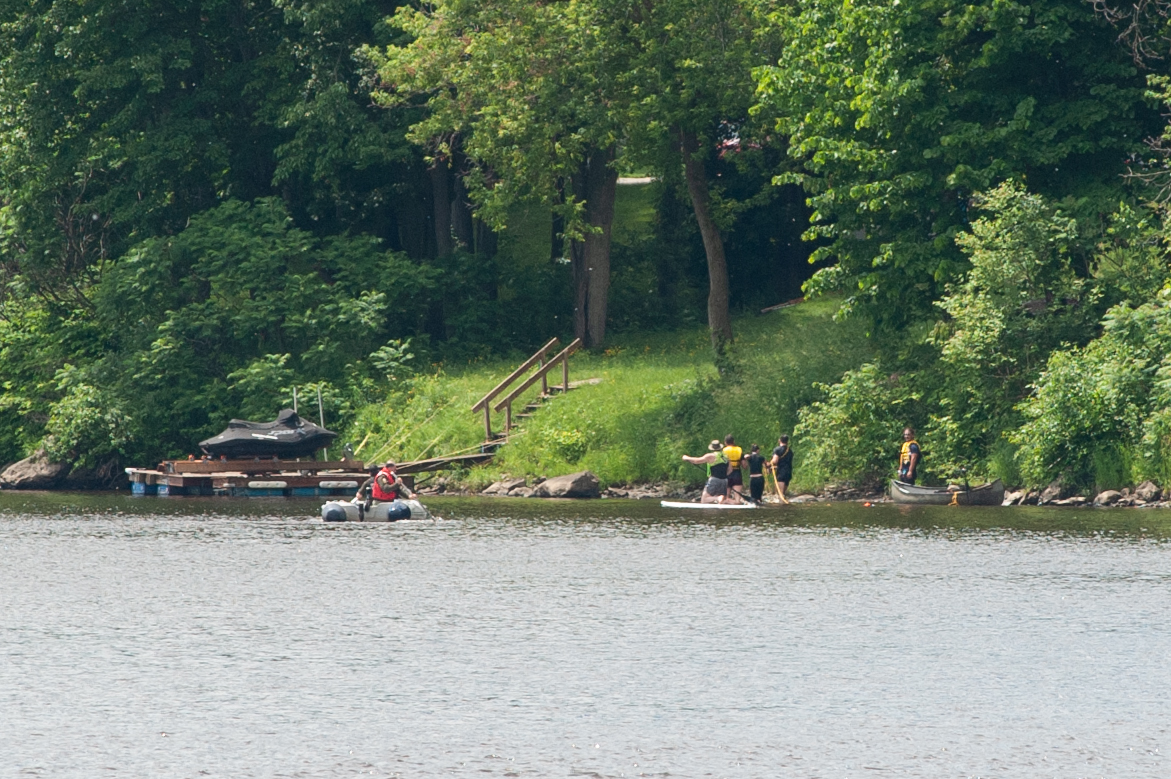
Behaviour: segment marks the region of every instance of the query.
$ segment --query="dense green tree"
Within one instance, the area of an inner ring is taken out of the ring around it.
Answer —
[[[355,91],[359,77],[351,49],[374,38],[375,26],[387,7],[369,0],[333,0],[321,3],[273,2],[244,3],[197,0],[140,3],[38,0],[0,3],[0,260],[9,274],[22,274],[33,293],[88,307],[86,289],[130,244],[151,236],[179,232],[191,216],[225,201],[280,194],[307,226],[325,222],[320,232],[376,227],[387,220],[394,182],[371,182],[364,172],[382,175],[404,164],[406,144],[385,113],[370,110]]]
[[[1017,176],[1034,192],[1059,200],[1069,199],[1088,246],[1122,195],[1125,160],[1159,129],[1158,117],[1143,101],[1144,84],[1128,54],[1114,43],[1115,31],[1080,0],[959,3],[949,0],[914,0],[898,3],[815,0],[773,15],[787,42],[778,64],[759,70],[761,105],[779,115],[778,130],[790,137],[790,152],[806,169],[781,179],[802,183],[816,212],[808,236],[823,243],[813,259],[834,259],[834,265],[814,278],[813,291],[845,290],[847,309],[861,307],[892,330],[931,313],[930,305],[968,265],[953,239],[968,226],[971,195]]]
[[[271,393],[238,390],[264,373],[274,380],[327,380],[350,387],[344,366],[362,361],[332,336],[242,347],[181,330],[173,350],[172,376],[142,373],[131,334],[164,344],[150,332],[163,325],[138,286],[120,284],[159,241],[199,246],[199,237],[186,231],[207,222],[203,214],[243,216],[253,198],[281,197],[256,208],[283,214],[264,229],[283,230],[289,213],[310,233],[297,233],[291,243],[300,247],[344,232],[373,234],[346,246],[385,255],[373,235],[426,254],[414,203],[420,199],[412,174],[420,159],[405,139],[406,119],[370,107],[353,49],[361,43],[391,40],[381,22],[395,5],[367,0],[228,2],[205,0],[140,2],[0,2],[0,320],[0,351],[8,356],[0,367],[0,447],[10,459],[33,447],[47,430],[58,455],[102,452],[95,435],[153,451],[190,444],[233,411],[253,411],[251,400],[271,406]],[[320,282],[290,297],[329,320],[344,329],[341,300],[363,300],[362,291],[386,295],[381,278],[338,282],[328,261],[320,260]],[[223,225],[223,235],[242,242],[221,250],[251,270],[234,276],[237,298],[261,297],[267,284],[285,285],[291,265],[248,265],[247,225]],[[397,313],[381,304],[370,308],[381,320],[353,330],[367,353],[390,337],[415,333],[422,318],[414,299]],[[206,258],[187,258],[162,277],[177,290],[207,285]],[[298,317],[274,314],[277,329],[286,341]],[[406,288],[428,289],[430,276],[417,268]],[[159,381],[149,406],[138,405],[151,375]],[[324,362],[323,353],[336,349],[345,364]],[[362,261],[367,273],[379,273],[379,263]],[[114,313],[138,311],[137,320],[114,317]],[[122,295],[113,305],[106,296],[112,286]],[[126,438],[148,429],[153,440]]]
[[[233,200],[194,218],[188,228],[174,237],[155,237],[136,245],[104,274],[94,293],[97,326],[104,336],[101,356],[72,372],[78,385],[106,388],[125,403],[140,451],[176,455],[191,447],[198,438],[235,416],[270,417],[290,401],[290,388],[296,384],[326,384],[334,419],[380,397],[376,387],[385,384],[385,363],[402,344],[390,342],[420,315],[435,276],[368,237],[318,239],[294,226],[281,201],[271,197],[248,204]]]
[[[629,131],[629,155],[670,180],[678,180],[680,172],[703,241],[709,276],[707,311],[713,347],[718,355],[733,338],[730,314],[730,289],[724,234],[734,223],[736,212],[755,200],[736,201],[710,175],[719,151],[751,158],[750,148],[764,141],[749,114],[754,94],[753,68],[769,62],[779,48],[759,25],[756,3],[740,0],[659,0],[642,5],[643,12],[631,29],[636,55],[626,83],[637,98]]]
[[[438,167],[464,159],[470,164],[459,173],[469,186],[479,214],[493,225],[505,227],[510,209],[521,202],[539,203],[553,211],[569,240],[574,292],[575,334],[591,346],[604,341],[610,273],[610,235],[617,177],[616,156],[624,123],[623,107],[629,98],[620,91],[617,78],[625,69],[626,50],[615,43],[624,20],[604,16],[597,3],[534,3],[505,0],[484,3],[449,0],[417,8],[403,7],[392,21],[411,36],[410,43],[367,52],[381,75],[380,100],[388,107],[401,108],[423,99],[428,114],[412,127],[412,137],[426,147]]]
[[[1095,332],[1100,311],[1095,304],[1097,291],[1071,268],[1069,248],[1077,238],[1077,224],[1038,196],[1027,192],[1017,183],[1008,182],[973,199],[982,215],[971,224],[971,232],[960,233],[956,240],[971,266],[960,282],[950,286],[938,305],[948,316],[936,326],[932,339],[940,348],[937,404],[928,431],[934,448],[933,467],[946,477],[963,467],[987,474],[986,454],[995,450],[1005,432],[1013,430],[1022,422],[1015,408],[1028,395],[1051,351],[1064,345],[1083,343]]]

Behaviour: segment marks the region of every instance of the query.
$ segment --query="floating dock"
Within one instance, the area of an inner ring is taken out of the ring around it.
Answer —
[[[184,460],[164,461],[155,469],[125,468],[134,495],[154,496],[321,497],[352,497],[367,477],[365,462],[358,460],[326,461],[263,459],[256,458],[236,460]],[[396,471],[409,488],[414,488],[414,474],[432,472],[454,467],[466,467],[492,460],[492,451],[479,453],[442,457],[399,463]]]
[[[165,461],[155,469],[125,468],[134,495],[176,496],[207,495],[262,497],[352,497],[367,476],[363,462],[354,460],[332,461],[251,459],[247,460],[187,460]]]

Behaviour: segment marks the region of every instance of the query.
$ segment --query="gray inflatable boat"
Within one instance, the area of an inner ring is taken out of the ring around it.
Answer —
[[[322,519],[327,522],[393,522],[403,520],[430,520],[434,518],[427,508],[417,500],[407,500],[402,499],[388,502],[374,503],[369,509],[365,509],[363,504],[350,501],[328,501],[322,506],[321,513]]]

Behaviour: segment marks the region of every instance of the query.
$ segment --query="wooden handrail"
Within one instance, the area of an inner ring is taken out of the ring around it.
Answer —
[[[517,378],[543,358],[553,346],[559,343],[559,338],[554,337],[486,395],[471,408],[473,413],[486,407],[496,395],[502,391]]]
[[[549,370],[559,363],[565,363],[570,355],[577,351],[582,345],[581,339],[575,339],[572,343],[551,359],[535,373],[494,406],[494,410],[498,412],[508,405],[522,393],[546,375]]]

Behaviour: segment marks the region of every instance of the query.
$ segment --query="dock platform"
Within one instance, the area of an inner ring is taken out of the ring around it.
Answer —
[[[208,495],[259,497],[352,497],[367,476],[363,462],[354,460],[341,461],[274,460],[187,460],[165,461],[154,469],[125,468],[134,495],[176,496]]]
[[[325,461],[260,459],[236,460],[181,460],[165,461],[155,468],[125,468],[133,494],[145,496],[180,496],[295,497],[352,497],[367,477],[365,462],[358,460]],[[414,475],[488,462],[494,456],[490,452],[441,457],[399,463],[396,471],[409,488],[414,488]]]

